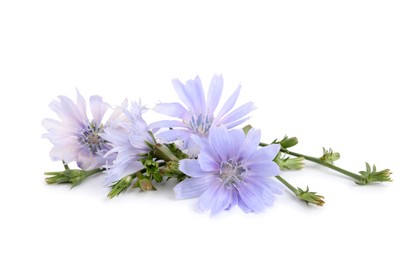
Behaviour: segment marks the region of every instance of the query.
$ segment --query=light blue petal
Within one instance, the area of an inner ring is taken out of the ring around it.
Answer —
[[[184,159],[179,162],[179,170],[186,174],[187,175],[193,177],[203,177],[211,173],[202,170],[198,161],[199,160],[191,159]]]
[[[191,135],[191,139],[200,146],[201,150],[200,154],[206,154],[214,160],[219,163],[220,163],[221,160],[219,155],[212,147],[207,137],[200,137],[196,135],[192,134],[194,135]]]
[[[239,150],[237,156],[238,160],[245,161],[253,154],[256,153],[256,150],[259,144],[261,137],[261,131],[257,129],[253,128],[249,130],[249,131],[242,146]]]
[[[229,153],[231,158],[236,159],[237,159],[237,156],[236,156],[238,152],[242,147],[245,141],[245,135],[242,129],[233,129],[228,131],[228,140],[230,143],[230,149]]]
[[[76,87],[77,97],[77,105],[79,108],[79,110],[83,118],[87,118],[86,106],[86,102],[84,98],[80,93],[78,89]]]
[[[226,210],[230,210],[230,209],[238,204],[238,196],[237,191],[236,189],[232,189],[230,190],[229,190],[231,198],[230,199],[231,202],[230,203],[227,208],[224,209]]]
[[[269,160],[264,160],[266,161],[254,161],[246,163],[245,166],[247,166],[248,172],[247,170],[248,175],[253,176],[271,177],[276,176],[280,174],[280,170],[278,165],[274,162]]]
[[[148,152],[150,150],[145,141],[150,142],[151,138],[151,136],[146,133],[141,133],[132,131],[129,135],[129,139],[130,145],[137,149],[138,149],[138,153],[140,154]]]
[[[190,137],[191,140],[197,144],[202,147],[209,145],[208,140],[208,138],[203,136],[199,136],[194,134],[193,133]]]
[[[173,79],[172,82],[176,92],[181,100],[186,106],[186,107],[190,109],[194,107],[194,105],[191,97],[190,94],[185,86],[177,79]]]
[[[241,106],[235,110],[231,112],[217,122],[220,124],[228,124],[237,121],[241,119],[255,109],[255,107],[253,103],[251,102],[249,102]]]
[[[245,122],[246,120],[247,122],[250,118],[251,117],[247,117],[243,118],[239,120],[226,124],[224,125],[229,129],[231,129]]]
[[[70,99],[64,96],[59,96],[60,102],[56,101],[51,102],[49,106],[61,119],[64,122],[73,126],[81,128],[85,126],[85,122],[89,122],[87,118],[83,118],[76,104]]]
[[[201,169],[205,171],[211,171],[218,172],[220,168],[220,163],[214,158],[207,153],[203,153],[205,152],[199,154],[198,159]]]
[[[187,179],[181,182],[174,187],[174,191],[177,199],[185,199],[197,197],[201,196],[203,192],[204,192],[208,189],[213,185],[217,183],[215,182],[217,181],[215,177],[211,175],[209,175],[199,178],[193,178]]]
[[[179,140],[187,141],[189,138],[191,133],[187,130],[175,129],[171,130],[167,130],[163,132],[158,133],[156,136],[157,138],[163,142],[170,142],[174,141]]]
[[[67,163],[77,160],[76,159],[80,149],[78,145],[77,145],[73,143],[69,145],[55,145],[51,150],[49,154],[51,159],[54,161],[64,161]]]
[[[272,144],[265,147],[260,148],[253,153],[249,158],[248,160],[252,162],[255,161],[273,160],[276,156],[278,153],[280,149],[280,145],[278,144]]]
[[[106,171],[106,176],[104,184],[106,187],[109,186],[123,178],[137,171],[141,171],[144,167],[141,162],[134,160],[124,164],[116,164]]]
[[[91,96],[89,101],[94,123],[98,126],[100,125],[103,117],[109,107],[109,106],[107,103],[103,102],[101,97],[99,96],[93,95],[95,96]]]
[[[62,138],[71,137],[72,139],[72,136],[77,134],[79,130],[78,127],[74,127],[73,125],[68,124],[65,122],[59,121],[52,119],[47,118],[42,121],[42,126],[54,136],[54,138]]]
[[[252,178],[248,178],[247,181],[249,186],[250,184],[251,189],[254,189],[258,195],[261,202],[263,202],[265,206],[272,206],[275,199],[275,193],[279,193],[280,191],[278,185],[272,178],[258,177],[254,177]]]
[[[99,134],[104,140],[106,140],[112,144],[117,146],[122,145],[128,145],[129,143],[128,134],[126,130],[113,127],[108,127],[110,128],[106,128],[104,132]]]
[[[156,130],[162,128],[169,128],[180,127],[187,128],[187,125],[186,125],[180,121],[174,120],[163,120],[161,121],[155,122],[149,125],[149,129]]]
[[[198,76],[193,80],[188,80],[186,84],[186,90],[188,94],[189,94],[192,101],[194,111],[191,112],[196,112],[196,114],[204,114],[206,111],[205,98],[203,89],[201,81],[199,77]]]
[[[156,112],[166,115],[178,118],[184,119],[188,117],[189,115],[189,113],[186,108],[184,108],[181,104],[177,103],[160,103],[155,106],[153,110]]]
[[[283,194],[283,190],[284,188],[283,184],[282,184],[276,179],[272,179],[271,177],[269,182],[268,180],[267,182],[267,178],[262,177],[258,177],[259,178],[265,179],[266,181],[264,182],[272,192],[278,195],[279,195]],[[254,177],[254,178],[258,178],[256,177]]]
[[[255,187],[250,183],[244,182],[238,189],[239,196],[246,206],[254,212],[260,212],[264,210],[265,206],[264,201],[263,203],[262,199],[259,195],[259,190],[255,189]]]
[[[252,211],[245,203],[238,194],[238,206],[246,213],[251,213]]]
[[[237,89],[235,91],[228,99],[223,106],[218,114],[215,118],[215,120],[219,120],[232,109],[235,104],[240,93],[241,86],[239,85]]]
[[[207,101],[208,115],[213,115],[216,108],[220,100],[223,88],[223,77],[220,75],[214,75],[214,76],[210,84],[207,97]]]
[[[200,152],[200,147],[191,137],[194,135],[190,135],[192,136],[188,139],[187,145],[187,149],[185,150],[187,155],[189,155],[189,158],[197,158]]]
[[[228,135],[228,130],[223,127],[213,127],[210,131],[209,137],[209,141],[211,145],[215,151],[220,156],[220,160],[218,161],[227,161],[229,158],[230,153],[231,149],[231,142]]]
[[[203,210],[211,209],[211,214],[213,215],[229,207],[232,204],[230,190],[226,189],[225,189],[224,185],[220,183],[220,184],[214,186],[204,192],[199,199],[199,207],[202,211]]]
[[[99,168],[103,166],[105,162],[105,160],[99,156],[98,156],[91,154],[88,150],[86,151],[81,151],[77,156],[76,160],[78,167],[82,169],[83,170],[91,170],[97,168]]]

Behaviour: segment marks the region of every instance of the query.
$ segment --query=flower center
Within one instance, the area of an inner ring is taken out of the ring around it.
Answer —
[[[243,166],[238,162],[232,162],[234,161],[230,159],[227,161],[225,161],[221,163],[220,170],[220,177],[219,175],[220,180],[224,183],[225,187],[230,189],[234,187],[237,188],[239,184],[243,182],[246,175],[246,168]]]
[[[209,117],[210,116],[206,115],[204,116],[203,114],[195,115],[192,114],[191,118],[189,123],[191,128],[198,134],[202,136],[207,136],[209,130],[212,125],[213,121],[213,115]]]
[[[95,154],[105,148],[105,145],[106,141],[98,135],[103,132],[103,125],[97,127],[92,121],[86,128],[81,131],[78,137],[78,141],[89,149],[91,153]]]

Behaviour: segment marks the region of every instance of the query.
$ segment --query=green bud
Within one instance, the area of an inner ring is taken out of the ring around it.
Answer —
[[[187,178],[187,175],[186,175],[182,172],[179,170],[179,163],[177,162],[167,162],[165,166],[160,169],[160,173],[164,176],[167,176],[169,180],[171,178],[176,178],[179,182],[182,181]]]
[[[65,169],[64,171],[54,172],[47,172],[43,173],[47,176],[51,176],[44,179],[49,184],[53,184],[68,183],[72,184],[72,188],[78,185],[83,182],[86,178],[94,174],[102,172],[106,169],[102,168],[98,168],[91,170],[87,171],[78,169],[69,169],[67,165],[65,163]]]
[[[177,147],[176,144],[172,143],[168,143],[170,144],[165,144],[169,149],[179,160],[189,158],[189,156]]]
[[[112,189],[107,196],[108,197],[111,199],[123,192],[127,190],[131,185],[135,176],[135,174],[124,177],[117,182],[111,186]]]
[[[298,157],[294,158],[283,156],[282,158],[279,154],[274,160],[278,165],[281,170],[299,170],[303,168],[304,164],[304,157]]]
[[[360,185],[365,185],[370,183],[385,182],[391,182],[392,180],[389,176],[393,173],[388,169],[377,171],[375,164],[371,169],[370,164],[366,162],[366,171],[359,171],[360,175],[361,173],[362,179],[355,182]]]
[[[282,141],[280,141],[280,146],[281,144],[282,148],[286,149],[294,146],[297,144],[298,144],[298,139],[295,137],[288,138],[286,135]]]
[[[176,162],[180,160],[176,157],[176,156],[166,145],[162,144],[155,144],[153,147],[154,152],[156,156],[157,157],[167,162],[170,161],[174,161]]]
[[[139,186],[142,191],[149,191],[156,190],[156,189],[148,178],[143,178],[138,180]]]
[[[66,170],[58,172],[46,172],[45,175],[50,176],[52,177],[46,177],[45,181],[49,184],[72,183],[72,187],[73,187],[78,185],[85,180],[87,176],[85,172],[85,171],[78,169],[66,169]]]
[[[322,148],[323,150],[323,155],[319,159],[328,163],[332,164],[339,159],[340,159],[340,154],[337,152],[333,152],[333,151],[330,147],[329,150],[327,150],[324,148]]]
[[[324,202],[324,197],[320,195],[317,195],[316,192],[311,192],[310,193],[309,188],[308,185],[306,190],[302,190],[301,188],[297,188],[296,195],[300,200],[304,201],[308,204],[310,203],[319,206],[323,206]]]

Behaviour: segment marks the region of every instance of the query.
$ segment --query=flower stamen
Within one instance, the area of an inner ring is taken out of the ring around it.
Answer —
[[[99,134],[103,132],[104,127],[101,125],[98,127],[92,122],[84,129],[81,132],[78,137],[78,141],[89,149],[91,153],[95,154],[103,149],[106,142],[103,138],[101,138]]]
[[[234,188],[238,188],[238,185],[243,182],[247,174],[246,168],[236,161],[235,162],[231,159],[227,160],[229,161],[224,161],[221,163],[219,179],[224,183],[225,187],[230,189]]]

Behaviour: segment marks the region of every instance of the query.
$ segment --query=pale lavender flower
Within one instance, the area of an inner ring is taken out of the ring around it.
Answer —
[[[183,104],[177,103],[160,103],[154,109],[156,112],[177,118],[179,120],[164,120],[151,124],[151,129],[170,128],[170,130],[159,133],[157,136],[162,142],[182,141],[184,150],[190,145],[190,136],[194,134],[201,137],[207,137],[209,133],[210,128],[216,126],[224,126],[229,129],[239,125],[249,119],[248,114],[255,108],[252,102],[247,103],[232,111],[240,92],[240,85],[224,104],[216,115],[215,111],[221,97],[223,86],[223,77],[220,75],[215,75],[212,80],[209,87],[207,98],[205,96],[200,78],[198,76],[193,80],[187,81],[185,85],[176,79],[172,81],[176,91]]]
[[[279,167],[273,160],[279,151],[280,147],[277,143],[258,149],[261,134],[259,130],[251,129],[246,137],[242,130],[238,129],[227,130],[223,127],[210,129],[210,134],[207,140],[196,137],[193,139],[200,144],[201,149],[198,159],[185,159],[180,162],[179,169],[191,178],[185,180],[175,186],[174,190],[177,198],[181,199],[199,197],[199,208],[202,210],[211,209],[212,215],[222,210],[227,210],[236,205],[246,212],[261,212],[265,207],[273,205],[275,194],[280,194],[281,190],[278,183],[272,178],[280,173]]]
[[[89,102],[92,116],[92,120],[89,120],[86,110],[86,102],[82,95],[77,90],[77,101],[76,103],[66,96],[59,96],[58,99],[51,102],[50,107],[58,116],[61,120],[48,119],[44,119],[42,124],[48,132],[42,136],[48,138],[54,146],[50,152],[51,159],[56,161],[61,160],[67,163],[75,161],[80,168],[84,170],[88,170],[101,167],[105,164],[107,159],[103,158],[104,154],[110,149],[110,144],[99,135],[104,132],[106,125],[102,123],[103,118],[107,110],[110,106],[102,100],[101,96],[91,96]]]
[[[148,126],[142,116],[144,109],[140,104],[133,102],[130,111],[127,109],[127,105],[123,105],[123,113],[127,120],[112,124],[100,135],[111,143],[113,148],[105,156],[110,156],[115,155],[116,157],[112,164],[105,166],[108,168],[105,182],[108,186],[124,177],[144,168],[142,164],[139,160],[142,158],[141,155],[148,153],[150,149],[146,142],[154,143],[153,139],[149,132]]]

